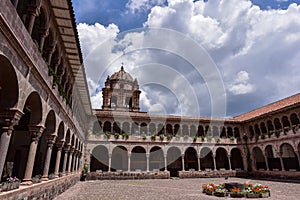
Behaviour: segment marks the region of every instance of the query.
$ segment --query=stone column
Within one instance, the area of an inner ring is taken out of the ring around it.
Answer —
[[[131,167],[130,169],[131,166],[130,167],[131,164],[131,152],[128,152],[128,172],[132,171],[131,170]]]
[[[74,147],[71,147],[69,153],[68,167],[67,174],[71,174],[71,166],[73,158]]]
[[[213,153],[213,157],[214,171],[218,170],[217,169],[216,164],[216,157],[215,153]]]
[[[52,58],[52,56],[55,50],[55,44],[54,44],[50,46],[47,46],[45,50],[47,55],[47,62],[49,66],[50,66]],[[57,60],[58,62],[60,61],[58,60]]]
[[[68,145],[70,144],[66,145],[64,149],[65,151],[64,159],[63,162],[63,166],[62,173],[63,175],[67,175],[67,167],[66,169],[67,165],[66,167],[67,163],[68,157],[70,149],[70,145]]]
[[[9,145],[11,136],[13,129],[13,127],[11,126],[9,127],[2,127],[1,132],[0,155],[0,177],[2,177],[2,174],[5,163],[6,157],[8,150]]]
[[[46,157],[44,165],[42,180],[45,181],[49,180],[48,179],[48,175],[50,163],[52,151],[56,136],[54,135],[48,135],[47,137],[46,135],[47,144],[47,148]]]
[[[201,153],[197,154],[198,162],[198,171],[201,171],[201,159],[200,161],[201,157],[201,154],[199,154]]]
[[[279,152],[279,155],[281,166],[282,171],[285,171],[285,169],[282,157],[282,152]]]
[[[147,161],[146,166],[147,164],[146,168],[146,171],[149,172],[149,162],[150,154],[148,153],[146,153],[146,157]]]
[[[111,172],[111,161],[112,155],[113,154],[109,153],[109,163],[107,164],[109,164],[108,168],[108,172]]]
[[[167,171],[167,154],[164,154],[164,162],[165,170],[163,171]]]
[[[229,165],[229,169],[231,172],[232,168],[231,163],[231,158],[230,160],[231,156],[230,154],[227,154],[228,161]]]
[[[182,171],[185,171],[185,167],[184,158],[184,154],[181,155],[182,159]]]
[[[251,152],[250,155],[251,160],[252,170],[257,171],[256,164],[256,160],[253,154]]]
[[[269,166],[268,162],[267,155],[264,154],[264,157],[266,165],[266,170],[269,171]]]
[[[32,32],[36,16],[38,15],[38,8],[36,7],[31,6],[29,9],[28,13],[27,13],[29,17],[27,28],[28,31],[31,36]]]
[[[36,126],[31,126],[29,127],[29,131],[31,134],[31,142],[29,151],[28,156],[25,173],[24,178],[22,184],[24,185],[28,185],[32,184],[32,173],[34,165],[35,157],[39,139],[44,129],[44,127],[40,125],[34,125]]]
[[[58,141],[56,145],[58,149],[57,150],[56,161],[55,165],[55,169],[54,173],[56,178],[59,177],[59,169],[61,157],[62,149],[64,142],[62,141],[59,142]]]
[[[299,169],[300,167],[300,155],[299,151],[295,151],[295,153],[297,157],[299,165]]]
[[[40,31],[41,37],[39,43],[39,48],[41,52],[43,51],[45,39],[48,35],[49,28],[45,28],[47,29],[41,29]]]
[[[1,138],[0,141],[0,177],[2,177],[2,174],[5,163],[6,158],[9,146],[11,135],[13,130],[13,126],[18,123],[19,120],[23,114],[21,111],[17,110],[8,110],[0,112],[0,121],[3,126],[0,131]]]
[[[72,165],[71,172],[74,173],[75,172],[76,158],[77,157],[76,150],[74,150],[73,155]]]

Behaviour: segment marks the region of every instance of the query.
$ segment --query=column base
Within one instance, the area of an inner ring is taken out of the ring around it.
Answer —
[[[41,181],[48,181],[50,179],[47,177],[43,177],[42,176]]]
[[[21,182],[21,185],[28,186],[33,184],[32,180],[23,180],[23,182]]]

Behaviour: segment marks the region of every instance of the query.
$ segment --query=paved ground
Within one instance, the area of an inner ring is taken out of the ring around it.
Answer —
[[[166,179],[136,180],[113,180],[93,181],[79,182],[74,186],[56,198],[55,200],[129,200],[196,200],[203,199],[207,200],[214,199],[232,199],[228,197],[219,197],[209,196],[201,193],[202,189],[201,188],[202,184],[207,183],[238,182],[242,183],[247,182],[254,184],[255,183],[260,183],[264,185],[269,185],[271,189],[271,197],[266,199],[271,200],[275,199],[282,200],[300,200],[300,184],[257,180],[244,179],[238,178],[231,178],[225,181],[224,178],[209,178],[205,179],[182,179],[178,180]]]

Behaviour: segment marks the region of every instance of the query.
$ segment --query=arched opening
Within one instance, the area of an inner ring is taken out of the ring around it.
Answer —
[[[35,158],[35,162],[32,175],[33,175],[33,177],[37,175],[41,175],[43,174],[44,164],[46,160],[47,149],[48,147],[48,139],[52,139],[48,137],[51,136],[55,135],[56,122],[55,115],[54,111],[52,109],[48,114],[46,119],[45,128],[39,140]]]
[[[208,169],[213,170],[214,168],[213,156],[212,151],[211,149],[207,147],[203,147],[201,150],[200,155],[200,160],[201,170],[205,170]]]
[[[174,129],[174,136],[178,135],[179,137],[181,135],[180,126],[179,124],[175,124]]]
[[[213,137],[219,137],[220,134],[219,131],[218,127],[214,126],[212,127],[213,129],[212,128],[213,133]],[[231,130],[232,132],[232,129]],[[232,135],[233,137],[233,134]]]
[[[256,164],[256,170],[258,170],[262,169],[266,170],[266,165],[264,156],[261,149],[259,147],[255,147],[253,150],[254,159]]]
[[[210,126],[206,125],[208,126],[205,126],[205,136],[211,136],[211,131]]]
[[[36,44],[39,49],[42,50],[42,36],[43,38],[45,34],[47,29],[47,17],[45,11],[43,7],[40,8],[40,13],[39,15],[35,17],[34,23],[31,36],[33,40]]]
[[[131,152],[131,170],[134,171],[140,170],[142,171],[146,171],[147,166],[146,153],[146,152],[144,148],[140,146],[137,146],[133,148]]]
[[[138,123],[134,122],[133,122],[131,126],[131,134],[134,135],[139,135],[139,127]]]
[[[182,169],[182,162],[181,153],[179,149],[180,148],[174,147],[170,147],[167,152],[167,170],[170,171],[170,176],[173,177],[177,177],[178,175],[178,171],[181,171]]]
[[[233,137],[233,132],[232,127],[228,127],[227,130],[227,134],[229,138],[232,137]]]
[[[239,169],[244,170],[243,161],[243,160],[240,149],[236,148],[233,148],[231,151],[231,157],[230,155],[231,165],[232,169],[235,170]]]
[[[284,128],[289,128],[290,127],[290,123],[287,116],[283,116],[282,119],[282,124]]]
[[[145,123],[141,123],[141,134],[143,134],[147,135],[148,133],[147,128],[147,124]]]
[[[265,151],[268,162],[269,171],[270,170],[275,170],[273,169],[281,170],[280,158],[278,156],[275,149],[272,145],[267,145]]]
[[[273,121],[269,120],[267,122],[267,127],[269,132],[273,132],[274,131],[274,127],[272,122]]]
[[[157,135],[164,135],[164,133],[165,133],[163,124],[158,124],[158,126],[157,133],[158,131]]]
[[[112,153],[111,170],[112,171],[120,170],[125,171],[129,170],[128,169],[128,153],[127,149],[123,146],[117,146],[113,149]]]
[[[122,128],[122,133],[128,133],[129,135],[130,131],[130,126],[128,125],[131,125],[127,122],[124,122]]]
[[[184,124],[182,128],[182,136],[189,135],[189,133],[188,126]]]
[[[121,131],[120,124],[119,122],[114,122],[113,125],[113,133],[115,134],[116,133],[120,134]]]
[[[229,164],[227,155],[227,151],[223,148],[219,147],[216,151],[216,164],[217,170],[224,169],[229,170]]]
[[[116,108],[117,106],[117,97],[116,96],[112,96],[111,99],[111,108]]]
[[[101,121],[95,121],[93,125],[93,134],[97,135],[101,133],[102,133],[102,125]]]
[[[18,101],[19,95],[18,81],[17,78],[15,71],[13,67],[7,58],[1,55],[0,56],[0,110],[2,110],[15,107]]]
[[[152,171],[157,169],[158,170],[164,170],[164,157],[162,149],[159,147],[155,146],[150,149],[149,166],[149,170]]]
[[[10,143],[6,160],[6,172],[9,173],[5,175],[14,176],[23,179],[24,177],[29,151],[29,149],[32,139],[30,131],[30,126],[34,127],[40,124],[42,117],[42,103],[40,98],[37,92],[32,92],[28,97],[25,103],[23,110],[23,115],[19,121],[18,125],[14,126],[14,130],[11,137]],[[35,155],[30,155],[33,156]]]
[[[111,122],[107,121],[104,122],[103,131],[104,133],[108,132],[111,133]]]
[[[91,159],[90,170],[91,172],[95,172],[97,170],[108,171],[108,150],[105,146],[101,145],[97,145],[92,151]]]
[[[63,148],[62,148],[64,144],[65,137],[64,124],[65,123],[61,122],[58,127],[57,136],[56,141],[53,147],[53,149],[55,149],[52,153],[50,166],[49,170],[49,174],[52,173],[54,173],[55,167],[56,159],[58,148],[59,147],[61,147],[61,155],[59,163],[60,164],[58,170],[59,172],[63,172],[62,171],[63,164],[62,166],[63,161],[63,157],[65,153]]]
[[[48,36],[45,39],[42,55],[45,61],[47,62],[49,61],[49,57],[50,53],[53,49],[55,44],[54,34],[52,29],[50,27],[49,32]],[[49,62],[48,64],[50,64]]]
[[[239,129],[238,127],[234,127],[234,137],[239,139],[240,138],[240,134]]]
[[[150,123],[149,127],[149,131],[151,135],[154,134],[156,134],[156,127],[154,123]]]
[[[173,128],[171,124],[167,124],[166,127],[166,134],[169,135],[173,135]]]
[[[197,135],[199,137],[204,136],[204,130],[202,125],[200,125],[198,126]]]
[[[290,144],[286,143],[285,143],[280,146],[280,150],[282,154],[282,158],[284,166],[284,168],[286,171],[299,169],[299,163],[296,155],[293,148]]]
[[[198,171],[198,162],[197,153],[195,149],[191,147],[189,147],[185,152],[185,158],[184,156],[185,162],[185,170],[189,171],[190,170],[194,169],[194,170]]]
[[[281,130],[282,128],[282,126],[279,119],[277,118],[275,118],[274,121],[275,129],[277,130]]]
[[[255,136],[257,137],[261,135],[261,131],[258,124],[255,124],[254,128],[255,130]]]
[[[225,127],[222,127],[222,130],[220,136],[222,138],[226,138],[226,131]]]
[[[296,113],[292,113],[290,116],[290,119],[292,126],[295,126],[299,124],[299,119]]]
[[[254,131],[253,126],[249,126],[249,137],[252,139],[254,136]]]
[[[192,136],[192,137],[196,135],[196,129],[194,125],[191,125],[190,128],[190,136]]]

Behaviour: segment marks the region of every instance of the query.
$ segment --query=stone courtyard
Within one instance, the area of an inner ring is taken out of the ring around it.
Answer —
[[[93,181],[79,182],[74,186],[58,196],[55,200],[67,199],[72,200],[78,199],[81,200],[127,200],[158,200],[162,199],[175,200],[184,200],[207,199],[233,199],[228,197],[219,197],[204,195],[201,188],[202,184],[213,183],[234,182],[238,182],[242,183],[246,182],[254,184],[258,183],[269,186],[271,190],[271,197],[266,199],[272,200],[276,199],[281,200],[283,199],[292,200],[300,199],[300,183],[295,183],[279,182],[275,181],[257,180],[238,178],[230,178],[226,180],[223,178],[200,178],[196,179],[162,179],[140,180],[111,180]]]

